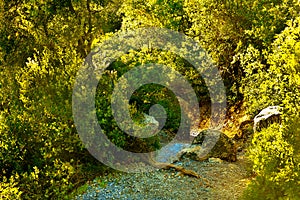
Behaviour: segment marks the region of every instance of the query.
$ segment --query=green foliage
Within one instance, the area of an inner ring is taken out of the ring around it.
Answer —
[[[191,25],[187,30],[187,34],[199,41],[204,49],[209,52],[215,63],[220,71],[227,89],[228,100],[232,103],[241,98],[238,90],[240,78],[242,77],[242,71],[237,63],[232,63],[235,53],[236,48],[240,42],[245,41],[245,31],[248,27],[248,21],[245,19],[243,9],[246,9],[241,5],[239,5],[240,1],[229,1],[207,0],[193,0],[184,2],[184,10]]]
[[[54,198],[56,197],[65,198],[74,186],[71,181],[75,174],[75,170],[73,166],[73,161],[68,162],[57,160],[52,161],[54,162],[39,169],[37,167],[33,167],[33,171],[29,173],[23,173],[20,178],[21,182],[19,183],[21,191],[24,191],[22,198],[25,199],[30,199],[33,197],[37,199],[44,198]],[[28,187],[30,184],[30,188]]]
[[[22,192],[21,192],[19,187],[17,186],[18,184],[14,178],[15,177],[10,177],[10,178],[8,181],[6,177],[3,177],[3,179],[0,183],[0,195],[1,199],[15,199],[17,200],[21,199]],[[18,177],[17,178],[18,180]]]
[[[36,49],[41,52],[45,46],[54,52],[56,45],[67,47],[70,43],[83,58],[89,53],[94,39],[107,32],[114,31],[120,27],[120,18],[114,16],[119,8],[121,2],[117,1],[110,1],[112,2],[102,1],[81,0],[75,1],[55,1],[51,0],[39,1],[22,1],[12,2],[1,0],[0,5],[0,50],[3,61],[11,65],[24,65],[28,57],[32,56]]]
[[[278,124],[274,125],[255,134],[252,141],[252,145],[249,149],[249,157],[253,163],[253,170],[257,175],[255,179],[248,187],[244,195],[244,199],[300,199],[300,194],[299,185],[300,181],[299,177],[300,169],[299,161],[300,161],[299,151],[297,152],[300,133],[299,126],[300,128],[298,118],[292,122],[290,121],[287,126],[280,128]],[[293,122],[295,126],[290,127]]]
[[[67,198],[67,194],[81,183],[88,171],[98,170],[79,140],[72,120],[71,97],[75,75],[82,63],[83,59],[96,44],[120,29],[127,30],[142,27],[163,27],[184,33],[200,42],[203,48],[208,51],[221,72],[229,95],[228,100],[232,103],[243,98],[250,114],[255,114],[266,106],[277,105],[284,107],[283,123],[282,127],[274,126],[257,134],[254,139],[250,157],[254,164],[254,170],[258,175],[255,181],[249,186],[248,194],[253,199],[270,198],[285,198],[296,199],[299,169],[299,125],[298,121],[300,85],[300,36],[299,0],[254,1],[184,0],[167,1],[163,0],[142,1],[138,0],[96,0],[56,1],[52,0],[36,1],[8,1],[0,0],[0,170],[0,198],[20,199],[45,198]],[[209,102],[207,87],[199,74],[186,60],[169,52],[151,48],[150,43],[148,48],[129,52],[111,64],[98,84],[96,104],[99,123],[113,143],[127,150],[138,152],[147,152],[160,147],[159,137],[166,133],[176,132],[180,123],[180,110],[178,101],[172,91],[160,85],[148,84],[136,90],[130,100],[130,112],[134,123],[143,126],[143,113],[148,113],[152,105],[159,104],[165,108],[168,118],[164,128],[160,135],[146,139],[130,137],[118,128],[111,111],[111,96],[114,86],[122,75],[141,64],[156,63],[169,66],[179,72],[190,82],[198,97],[199,102]]]
[[[184,10],[189,22],[189,26],[185,32],[190,36],[198,40],[202,46],[209,52],[221,72],[226,86],[229,103],[233,103],[243,98],[243,93],[238,89],[244,84],[240,81],[244,76],[244,71],[239,60],[237,58],[250,44],[260,51],[268,47],[273,41],[274,36],[282,31],[286,26],[286,21],[299,15],[299,2],[294,0],[282,1],[242,1],[238,0],[230,1],[206,0],[190,0],[184,2]]]
[[[237,13],[233,12],[234,8],[227,7],[227,2],[222,2],[214,0],[202,1],[195,0],[189,1],[178,0],[174,1],[157,0],[145,2],[133,0],[124,1],[119,13],[125,16],[122,19],[122,29],[126,30],[141,27],[162,27],[167,28],[184,33],[189,36],[199,41],[203,48],[208,51],[223,75],[224,80],[228,90],[229,97],[232,102],[236,101],[236,94],[238,93],[239,81],[241,77],[241,71],[238,67],[238,64],[231,64],[237,44],[243,37],[245,23],[240,16],[243,15],[243,12]]]
[[[299,56],[297,52],[297,48],[299,41],[299,17],[294,20],[288,21],[288,27],[280,34],[276,38],[272,45],[261,53],[251,45],[243,56],[241,64],[244,68],[246,74],[243,80],[243,86],[242,88],[245,99],[251,113],[262,109],[269,105],[279,105],[286,108],[293,113],[297,113],[299,109],[299,92],[300,76],[299,71],[300,67],[299,62]],[[261,98],[257,98],[258,95]]]
[[[183,8],[183,0],[168,1],[164,0],[152,0],[148,1],[134,0],[126,0],[122,5],[121,9],[120,9],[119,13],[124,16],[122,19],[122,29],[132,29],[140,27],[163,27],[178,31],[182,31],[186,29],[188,25],[186,17]]]
[[[268,48],[271,43],[273,42],[275,35],[280,33],[286,26],[286,21],[294,18],[298,16],[300,8],[299,5],[299,1],[295,0],[277,0],[275,1],[271,0],[261,1],[258,0],[254,1],[239,2],[243,7],[244,16],[250,26],[245,32],[253,45],[261,50],[264,48]]]
[[[164,52],[156,50],[145,49],[140,51],[132,51],[127,54],[123,55],[120,59],[116,61],[109,67],[101,78],[98,84],[96,101],[97,113],[100,125],[112,141],[119,146],[130,151],[148,151],[159,148],[159,138],[155,137],[151,137],[147,139],[134,138],[125,134],[118,128],[111,111],[111,97],[114,86],[119,80],[119,78],[131,69],[142,64],[153,63],[164,64],[172,67],[186,75],[186,76],[197,89],[198,94],[207,94],[207,89],[203,88],[203,84],[202,80],[199,80],[199,75],[191,76],[192,75],[197,74],[192,67],[186,67],[185,61],[168,52]],[[130,111],[132,118],[128,119],[130,124],[132,119],[135,123],[142,125],[144,118],[143,113],[149,114],[149,110],[153,104],[159,104],[164,107],[167,115],[167,120],[163,130],[157,135],[162,137],[165,132],[171,132],[176,133],[180,123],[180,109],[177,98],[175,96],[169,89],[160,85],[150,84],[137,89],[131,97],[130,102],[131,106]],[[132,127],[128,126],[125,131],[129,131]],[[163,73],[160,70],[159,73]],[[141,78],[140,75],[137,77]],[[122,108],[117,109],[122,110]]]
[[[261,52],[253,46],[249,46],[247,52],[243,55],[242,64],[245,70],[246,75],[243,81],[244,85],[242,90],[248,107],[248,112],[255,114],[258,111],[269,105],[279,105],[284,108],[284,112],[282,116],[283,122],[281,126],[276,125],[255,134],[252,142],[252,146],[249,150],[249,157],[253,162],[253,168],[257,175],[255,179],[249,186],[245,194],[245,199],[300,199],[299,182],[300,184],[299,175],[299,144],[300,128],[299,119],[299,100],[300,72],[299,74],[300,64],[297,50],[299,41],[300,21],[299,16],[293,20],[289,20],[286,27],[281,33],[277,35],[271,46]]]
[[[78,69],[82,65],[83,57],[90,51],[94,38],[108,31],[112,31],[120,26],[119,19],[110,17],[118,10],[118,2],[76,1],[20,1],[14,2],[0,1],[0,76],[0,169],[0,192],[0,198],[15,199],[37,199],[50,198],[59,199],[66,198],[67,194],[90,176],[86,166],[99,164],[84,150],[73,123],[72,117],[71,98],[74,79]],[[94,174],[99,168],[94,168]]]
[[[73,153],[81,151],[82,147],[79,139],[75,132],[75,128],[71,120],[72,116],[71,109],[71,94],[73,81],[76,71],[81,63],[81,59],[76,59],[77,56],[74,50],[68,51],[57,48],[57,52],[52,52],[45,48],[43,52],[37,52],[34,58],[29,60],[24,68],[15,73],[15,78],[18,84],[15,88],[7,88],[3,86],[3,89],[11,89],[18,92],[18,99],[14,99],[14,106],[1,112],[1,144],[5,147],[0,150],[1,159],[2,176],[11,177],[15,177],[18,186],[22,192],[21,197],[25,199],[47,197],[64,196],[68,190],[73,187],[70,181],[75,172],[74,166]],[[56,59],[65,55],[63,60]]]

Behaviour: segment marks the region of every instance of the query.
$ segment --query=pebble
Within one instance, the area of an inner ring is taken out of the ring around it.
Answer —
[[[236,164],[224,162],[217,159],[210,159],[209,161],[201,162],[190,160],[183,160],[174,164],[183,166],[187,169],[193,170],[205,179],[199,178],[199,179],[187,176],[186,175],[182,176],[178,172],[173,169],[163,170],[163,169],[140,173],[117,173],[114,175],[110,175],[97,178],[98,181],[93,181],[84,194],[79,195],[74,199],[81,200],[108,200],[112,199],[131,200],[168,200],[173,199],[177,200],[185,199],[229,199],[228,196],[232,199],[238,199],[236,198],[232,198],[232,191],[236,192],[236,188],[228,193],[220,192],[215,193],[216,187],[224,188],[224,184],[228,182],[224,177],[226,177],[231,180],[233,174],[241,176],[247,172],[243,171],[239,172],[235,170],[231,170],[234,165],[237,168]],[[227,173],[229,174],[223,176],[221,175]]]

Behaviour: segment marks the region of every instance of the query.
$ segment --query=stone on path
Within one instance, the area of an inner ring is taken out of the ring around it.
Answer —
[[[216,130],[211,130],[207,130],[201,131],[194,139],[191,146],[189,148],[183,149],[181,153],[181,157],[184,157],[200,161],[206,160],[209,158],[218,158],[224,160],[233,162],[237,160],[236,155],[237,152],[235,142],[230,138],[226,135],[220,131]]]

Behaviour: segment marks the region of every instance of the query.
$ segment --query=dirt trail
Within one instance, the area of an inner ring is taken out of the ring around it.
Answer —
[[[185,200],[193,199],[208,200],[235,200],[240,198],[247,185],[250,180],[249,173],[247,170],[248,165],[243,155],[239,155],[237,162],[230,163],[225,161],[219,162],[200,162],[186,159],[175,163],[177,165],[196,172],[204,178],[196,178],[183,175],[179,172],[172,169],[164,170],[162,169],[150,172],[132,174],[122,173],[116,174],[110,177],[101,177],[91,185],[86,193],[77,197],[77,199],[97,199],[101,200],[106,199],[147,199],[154,200],[163,199],[168,200],[172,199]],[[107,183],[103,187],[103,182]]]

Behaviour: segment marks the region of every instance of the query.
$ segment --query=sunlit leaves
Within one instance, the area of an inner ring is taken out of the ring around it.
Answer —
[[[268,199],[299,199],[300,190],[298,192],[300,170],[299,165],[299,128],[300,90],[300,64],[297,53],[298,45],[300,39],[299,35],[300,21],[300,17],[287,21],[288,26],[279,34],[274,38],[274,42],[265,50],[261,51],[251,46],[248,47],[247,52],[243,54],[242,61],[246,74],[244,80],[243,91],[249,113],[253,113],[267,106],[274,105],[279,105],[284,107],[284,112],[281,116],[283,120],[281,127],[274,126],[255,134],[252,147],[249,150],[250,154],[250,158],[254,163],[254,169],[258,176],[249,187],[245,195],[245,199],[258,199],[264,197]]]

